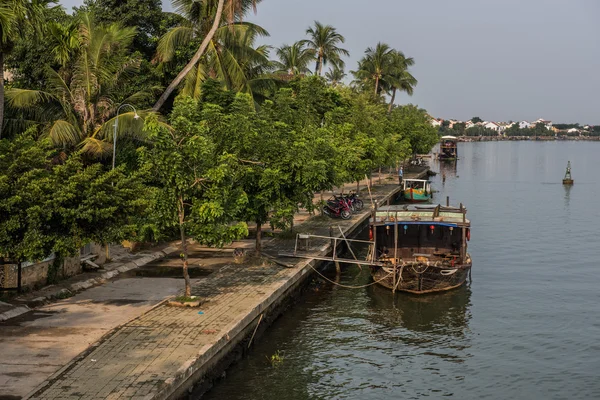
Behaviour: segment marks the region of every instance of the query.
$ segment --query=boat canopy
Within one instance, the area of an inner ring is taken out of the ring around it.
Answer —
[[[384,206],[377,209],[375,213],[375,223],[410,225],[409,224],[419,225],[423,224],[449,226],[470,226],[470,221],[465,217],[466,209],[462,209],[455,207],[447,207],[439,205],[434,209],[419,209],[415,207],[410,207],[394,205]]]
[[[448,135],[449,136],[445,136],[441,137],[441,139],[448,140],[457,140],[457,137]]]
[[[404,182],[429,182],[428,180],[418,179],[403,179]]]

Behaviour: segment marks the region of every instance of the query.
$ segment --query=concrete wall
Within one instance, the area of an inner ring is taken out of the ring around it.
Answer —
[[[22,287],[28,289],[33,289],[41,287],[47,284],[48,272],[54,261],[54,256],[39,262],[31,264],[26,262],[22,269]],[[62,264],[58,269],[56,277],[58,281],[62,280],[81,273],[82,271],[82,265],[79,255],[72,257],[68,257],[63,260]],[[5,287],[16,287],[18,282],[18,266],[13,264],[0,265],[0,286]],[[105,251],[103,246],[96,244],[91,244],[91,253],[97,255],[93,262],[99,265],[105,263],[106,259]]]

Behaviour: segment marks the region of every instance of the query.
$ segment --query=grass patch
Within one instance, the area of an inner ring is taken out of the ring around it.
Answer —
[[[174,299],[174,300],[178,302],[184,303],[189,302],[194,302],[198,301],[198,298],[195,296],[185,297],[187,296],[179,296]]]

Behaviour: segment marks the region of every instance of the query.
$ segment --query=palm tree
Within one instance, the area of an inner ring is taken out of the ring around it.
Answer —
[[[393,49],[387,44],[379,42],[374,49],[370,47],[365,51],[365,56],[359,61],[359,65],[357,71],[352,71],[356,79],[357,83],[368,86],[373,84],[375,96],[379,95],[382,89],[381,84],[383,78],[392,71]]]
[[[345,39],[341,34],[337,33],[336,28],[330,25],[323,25],[319,22],[315,20],[315,26],[307,29],[306,34],[310,36],[310,39],[301,41],[315,51],[317,59],[315,69],[315,74],[321,75],[323,66],[329,63],[342,69],[345,65],[340,56],[349,56],[349,52],[338,45],[344,43]]]
[[[25,32],[25,27],[28,25],[35,27],[39,32],[41,28],[40,20],[44,12],[51,0],[4,0],[0,5],[0,75],[0,109],[0,138],[2,137],[2,133],[4,122],[4,56],[11,52],[15,42],[18,38],[22,38]]]
[[[334,66],[333,68],[328,71],[325,75],[325,77],[334,87],[338,85],[344,78],[346,74],[343,69],[339,68],[338,66]]]
[[[274,68],[269,59],[269,53],[270,47],[265,45],[259,46],[255,45],[256,40],[260,37],[268,36],[268,32],[259,26],[251,23],[239,21],[219,27],[208,45],[205,53],[198,63],[186,75],[182,93],[194,97],[199,97],[201,85],[207,78],[219,79],[230,90],[240,91],[258,96],[262,86],[268,86],[270,82],[258,73],[266,74]],[[188,22],[193,19],[189,17],[186,25],[176,27],[163,36],[159,42],[156,59],[161,62],[170,62],[174,57],[177,49],[202,34],[201,26],[196,26]]]
[[[129,96],[121,92],[125,82],[138,68],[140,59],[132,58],[127,52],[136,34],[135,28],[124,28],[117,24],[103,26],[95,24],[90,15],[83,14],[79,23],[77,43],[77,51],[69,47],[73,44],[70,29],[55,29],[51,31],[55,34],[65,34],[70,37],[58,41],[56,48],[52,49],[58,60],[66,56],[64,64],[68,65],[57,72],[48,67],[47,75],[50,88],[46,91],[12,88],[7,91],[8,106],[20,110],[25,118],[31,117],[34,122],[44,124],[46,134],[57,147],[70,148],[82,146],[85,151],[97,156],[110,152],[115,112],[122,103],[136,103],[150,94],[139,92]],[[134,119],[134,112],[119,115],[119,135],[126,134],[135,137],[139,137],[143,123]]]
[[[165,35],[178,36],[178,39],[174,39],[173,43],[177,42],[182,43],[180,38],[184,36],[189,38],[194,37],[189,34],[195,35],[201,33],[198,37],[202,37],[203,39],[198,49],[192,58],[165,90],[152,109],[157,112],[173,92],[191,71],[195,68],[207,49],[218,29],[223,23],[232,24],[238,18],[240,18],[247,13],[250,7],[255,8],[258,0],[173,0],[173,5],[176,11],[187,18],[188,25],[183,27],[176,27]],[[180,33],[176,30],[182,30],[182,28],[188,28],[185,33]],[[209,32],[205,32],[205,27],[209,25],[211,21]]]
[[[291,45],[284,45],[277,49],[276,52],[279,61],[274,63],[276,64],[279,73],[285,73],[290,75],[309,74],[310,72],[309,64],[315,60],[316,53],[314,49],[306,47],[304,43],[300,42],[296,42]]]
[[[414,59],[411,57],[406,57],[402,51],[393,50],[391,57],[391,69],[385,77],[383,78],[389,86],[392,94],[388,109],[388,113],[391,112],[395,99],[396,91],[399,90],[406,92],[411,97],[418,82],[416,78],[407,69],[414,64]]]

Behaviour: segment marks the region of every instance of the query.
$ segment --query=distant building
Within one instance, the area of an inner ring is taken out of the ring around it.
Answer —
[[[13,80],[13,76],[14,77],[12,72],[8,70],[5,70],[3,73],[3,77],[6,82],[10,82]]]
[[[526,129],[531,127],[532,125],[532,124],[526,121],[522,121],[520,122],[519,123],[519,128],[522,129]]]
[[[575,128],[570,128],[572,129],[569,129],[568,128],[567,133],[579,133],[580,131],[579,129]]]
[[[443,121],[442,119],[432,119],[431,122],[432,126],[436,127],[440,127],[442,125]]]
[[[539,123],[540,123],[544,124],[547,129],[550,130],[552,129],[552,122],[548,120],[545,120],[541,118],[537,120],[531,125],[535,125]]]
[[[499,132],[499,128],[500,128],[498,124],[494,122],[488,121],[490,122],[485,122],[483,123],[483,127],[489,129]]]

